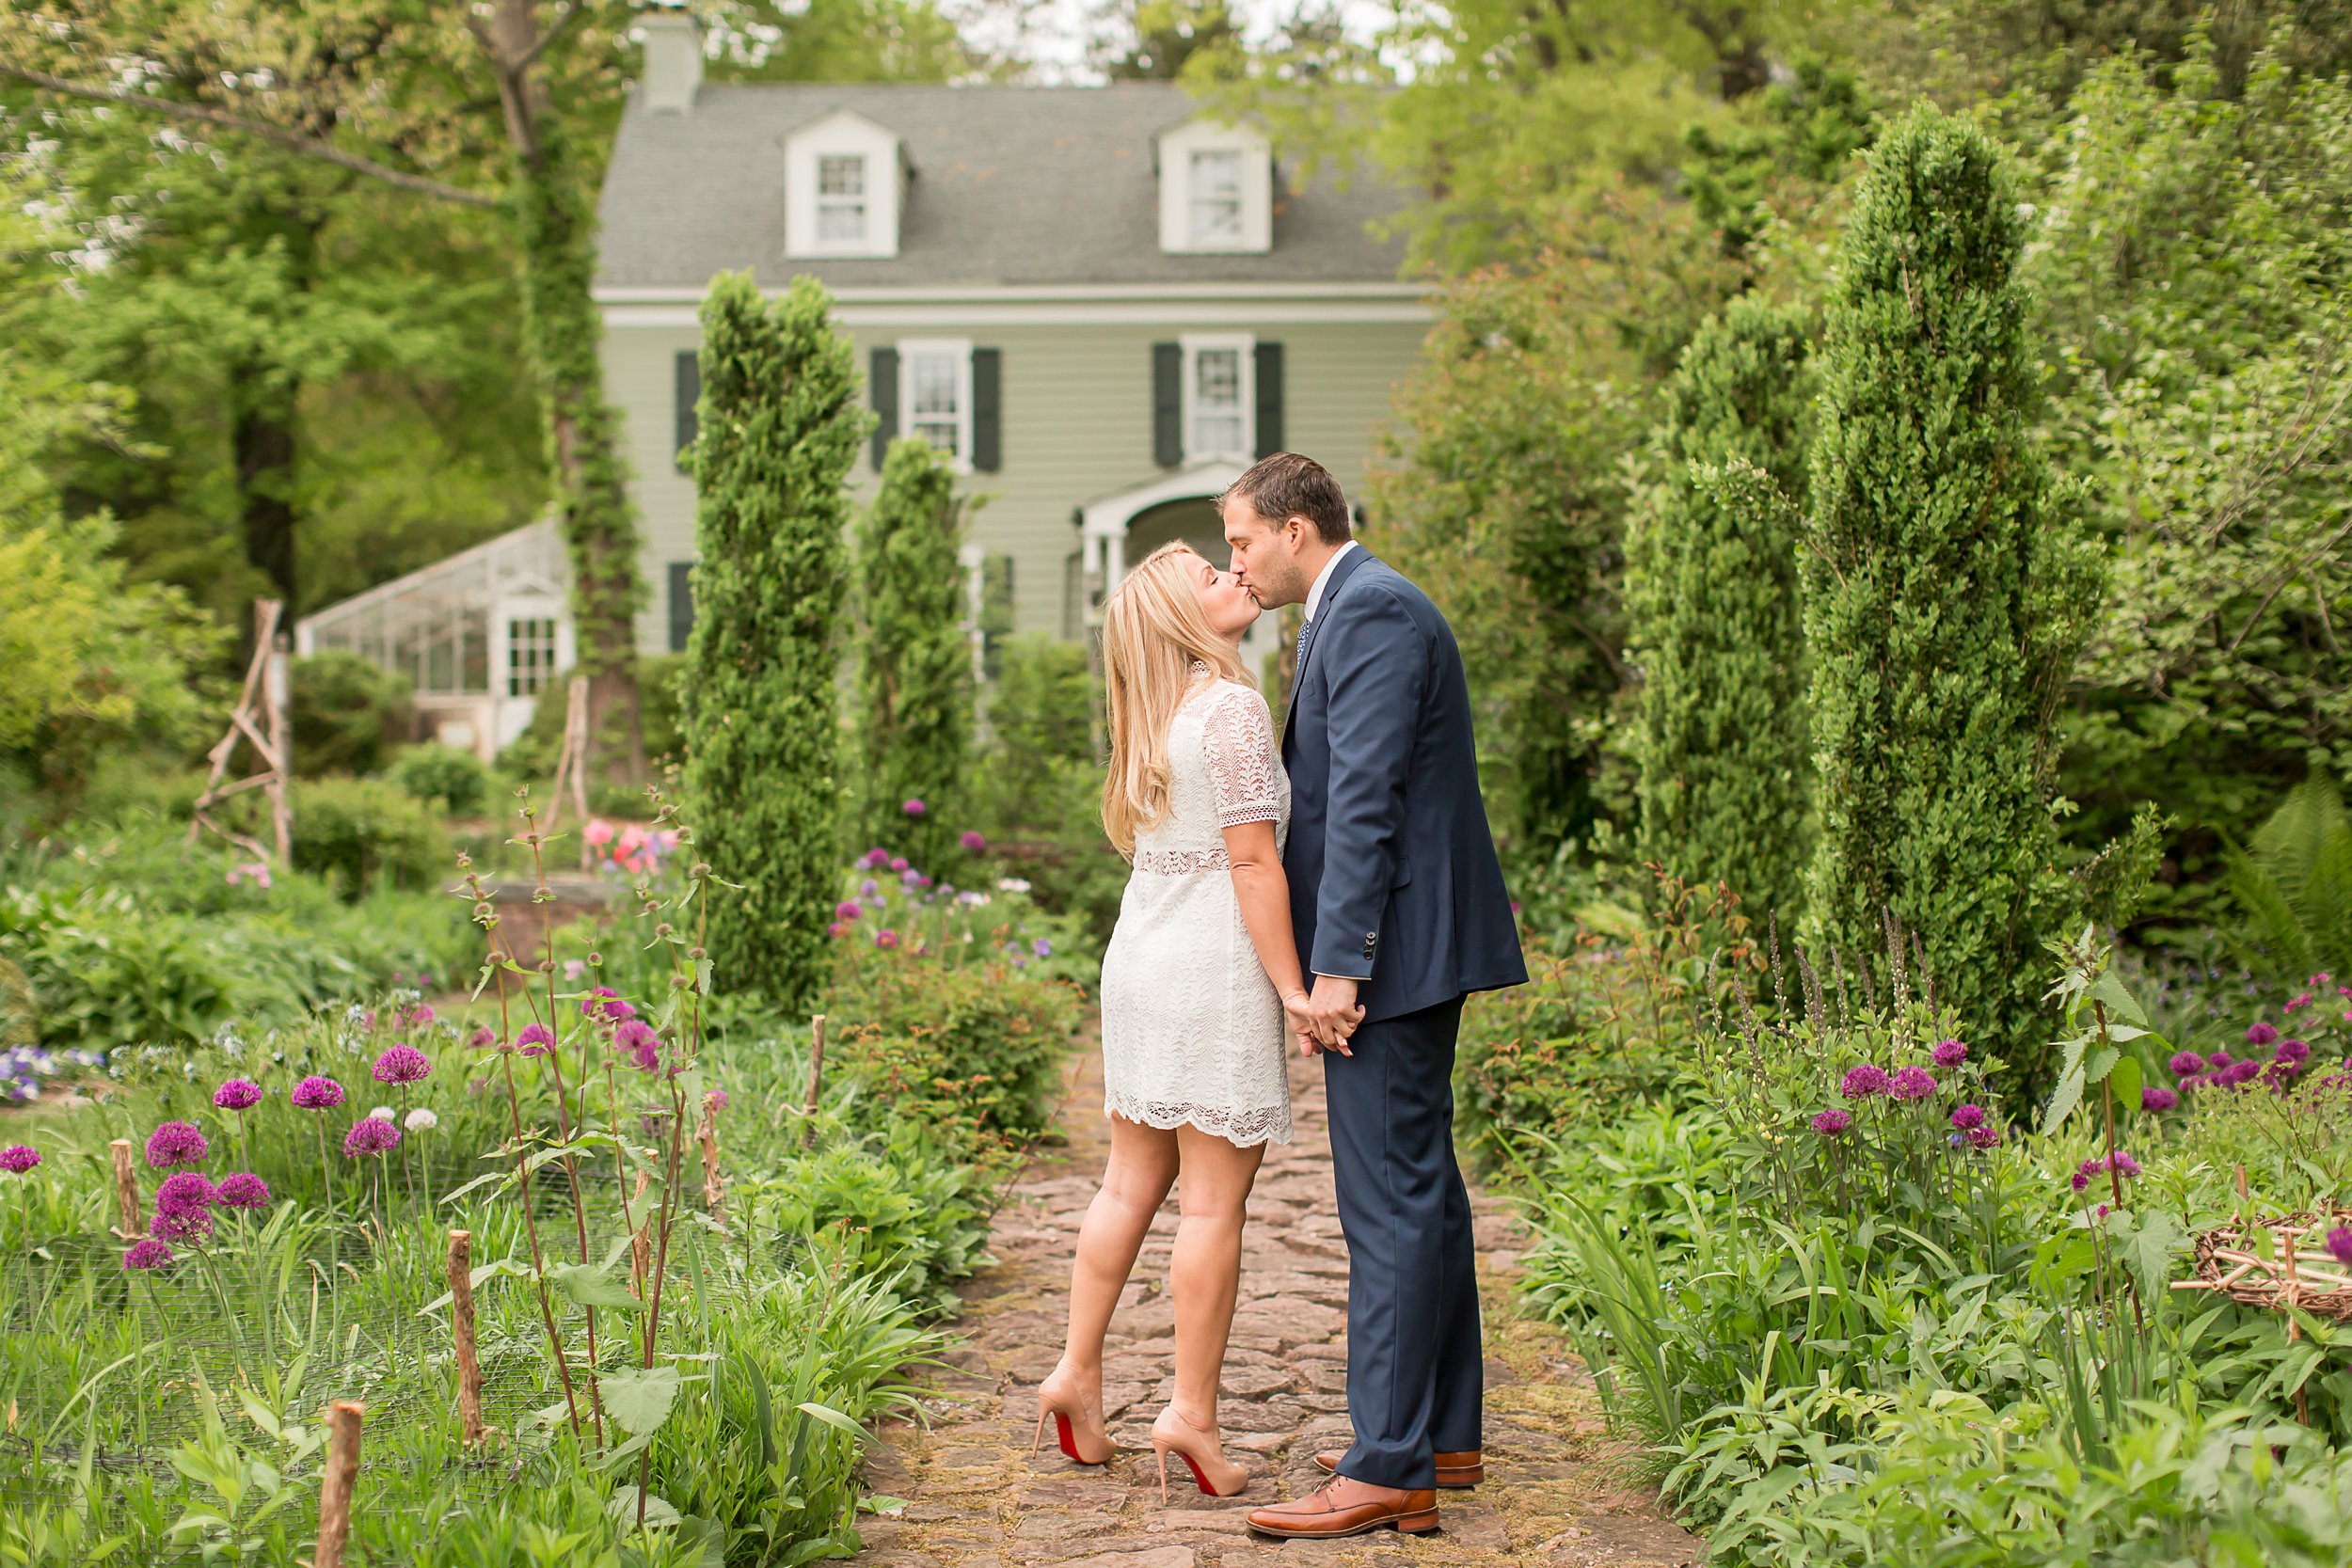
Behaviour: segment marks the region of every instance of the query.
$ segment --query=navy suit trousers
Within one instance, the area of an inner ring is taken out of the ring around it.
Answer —
[[[1463,1000],[1458,998],[1422,1010],[1360,1025],[1350,1042],[1353,1055],[1324,1054],[1338,1212],[1350,1254],[1347,1395],[1356,1441],[1338,1466],[1343,1475],[1389,1488],[1423,1489],[1435,1486],[1434,1454],[1482,1447],[1483,1363],[1471,1212],[1454,1148],[1452,1071]]]

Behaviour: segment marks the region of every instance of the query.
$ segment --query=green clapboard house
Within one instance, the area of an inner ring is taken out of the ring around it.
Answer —
[[[879,429],[853,480],[868,492],[889,438],[918,434],[954,454],[977,508],[966,561],[1010,602],[1015,629],[1080,637],[1122,567],[1176,537],[1214,548],[1220,536],[1210,500],[1256,456],[1285,448],[1315,454],[1354,488],[1430,318],[1422,289],[1398,281],[1401,247],[1373,232],[1398,198],[1373,181],[1298,182],[1259,133],[1220,123],[1170,83],[1060,87],[703,83],[701,44],[690,19],[675,13],[647,18],[644,78],[621,122],[602,198],[599,282],[608,394],[620,410],[644,526],[651,602],[638,633],[647,651],[681,647],[691,622],[695,498],[676,453],[693,434],[698,304],[712,275],[741,267],[776,292],[803,272],[826,284],[866,371]]]

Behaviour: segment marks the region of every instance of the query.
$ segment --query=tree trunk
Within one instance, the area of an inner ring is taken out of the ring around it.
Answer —
[[[592,294],[595,215],[569,150],[567,128],[549,111],[535,65],[545,46],[532,0],[499,0],[487,23],[474,26],[495,70],[516,167],[514,195],[524,302],[526,352],[540,384],[559,519],[573,574],[572,609],[580,670],[590,681],[590,742],[601,773],[611,783],[633,785],[646,776],[636,671],[634,615],[644,596],[637,561],[640,543],[617,445],[617,419],[601,392],[600,323]]]
[[[291,499],[295,451],[294,388],[275,385],[262,366],[241,366],[232,378],[233,417],[232,447],[246,555],[249,562],[268,577],[278,596],[291,608],[296,606],[296,514]]]

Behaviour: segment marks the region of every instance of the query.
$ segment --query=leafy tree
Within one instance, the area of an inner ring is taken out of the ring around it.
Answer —
[[[870,425],[850,346],[831,325],[829,295],[804,274],[778,302],[765,300],[747,271],[716,277],[703,306],[702,394],[691,457],[699,496],[695,617],[681,693],[687,756],[683,784],[698,827],[697,853],[741,891],[713,900],[708,951],[730,983],[795,1008],[819,986],[837,868],[838,794],[835,625],[846,587],[842,542],[849,517],[844,481]]]
[[[2059,687],[2097,610],[2101,567],[2034,440],[2037,370],[2017,269],[2026,233],[2004,158],[1982,130],[1923,105],[1881,139],[1856,193],[1827,305],[1820,412],[1801,565],[1820,823],[1807,890],[1808,924],[1852,964],[1884,952],[1888,912],[1923,941],[1940,996],[1976,1035],[2022,1051],[2029,1077],[2042,1066],[2027,1048],[2039,989],[2036,958],[2042,938],[2069,929],[2080,895],[2061,870],[2050,789]]]
[[[1626,587],[1629,658],[1640,668],[1638,755],[1642,852],[1687,881],[1724,881],[1758,910],[1794,911],[1803,857],[1807,780],[1803,640],[1796,600],[1796,545],[1809,398],[1805,314],[1747,298],[1701,326],[1666,388],[1666,420],[1654,440],[1661,482],[1635,515],[1627,546]]]
[[[944,81],[961,77],[993,63],[961,36],[954,20],[923,0],[747,0],[704,12],[713,56],[706,68],[710,79],[733,81]]]
[[[1112,80],[1178,80],[1190,68],[1197,71],[1209,69],[1238,41],[1239,33],[1226,0],[1132,0],[1131,4],[1113,8],[1104,36],[1096,46],[1097,63]],[[1197,56],[1202,61],[1199,67],[1190,66]]]
[[[857,686],[863,807],[862,840],[898,847],[917,864],[933,871],[943,866],[964,823],[973,700],[971,642],[966,631],[966,573],[959,559],[965,515],[948,459],[919,437],[902,437],[890,443],[875,500],[863,518],[855,541],[857,593],[864,613]],[[924,804],[919,815],[906,811],[914,800]]]
[[[2315,982],[2319,973],[2339,974],[2352,967],[2352,823],[2336,784],[2323,776],[2297,784],[2255,833],[2248,849],[2230,856],[2228,882],[2242,917],[2231,936],[2250,969],[2289,985]]]

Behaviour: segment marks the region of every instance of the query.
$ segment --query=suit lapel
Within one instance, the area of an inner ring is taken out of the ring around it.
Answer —
[[[1286,705],[1283,741],[1287,744],[1306,674],[1322,627],[1335,611],[1343,586],[1360,566],[1372,559],[1367,549],[1359,545],[1337,562],[1325,587],[1320,612],[1306,625],[1306,641],[1297,657],[1289,700]]]

